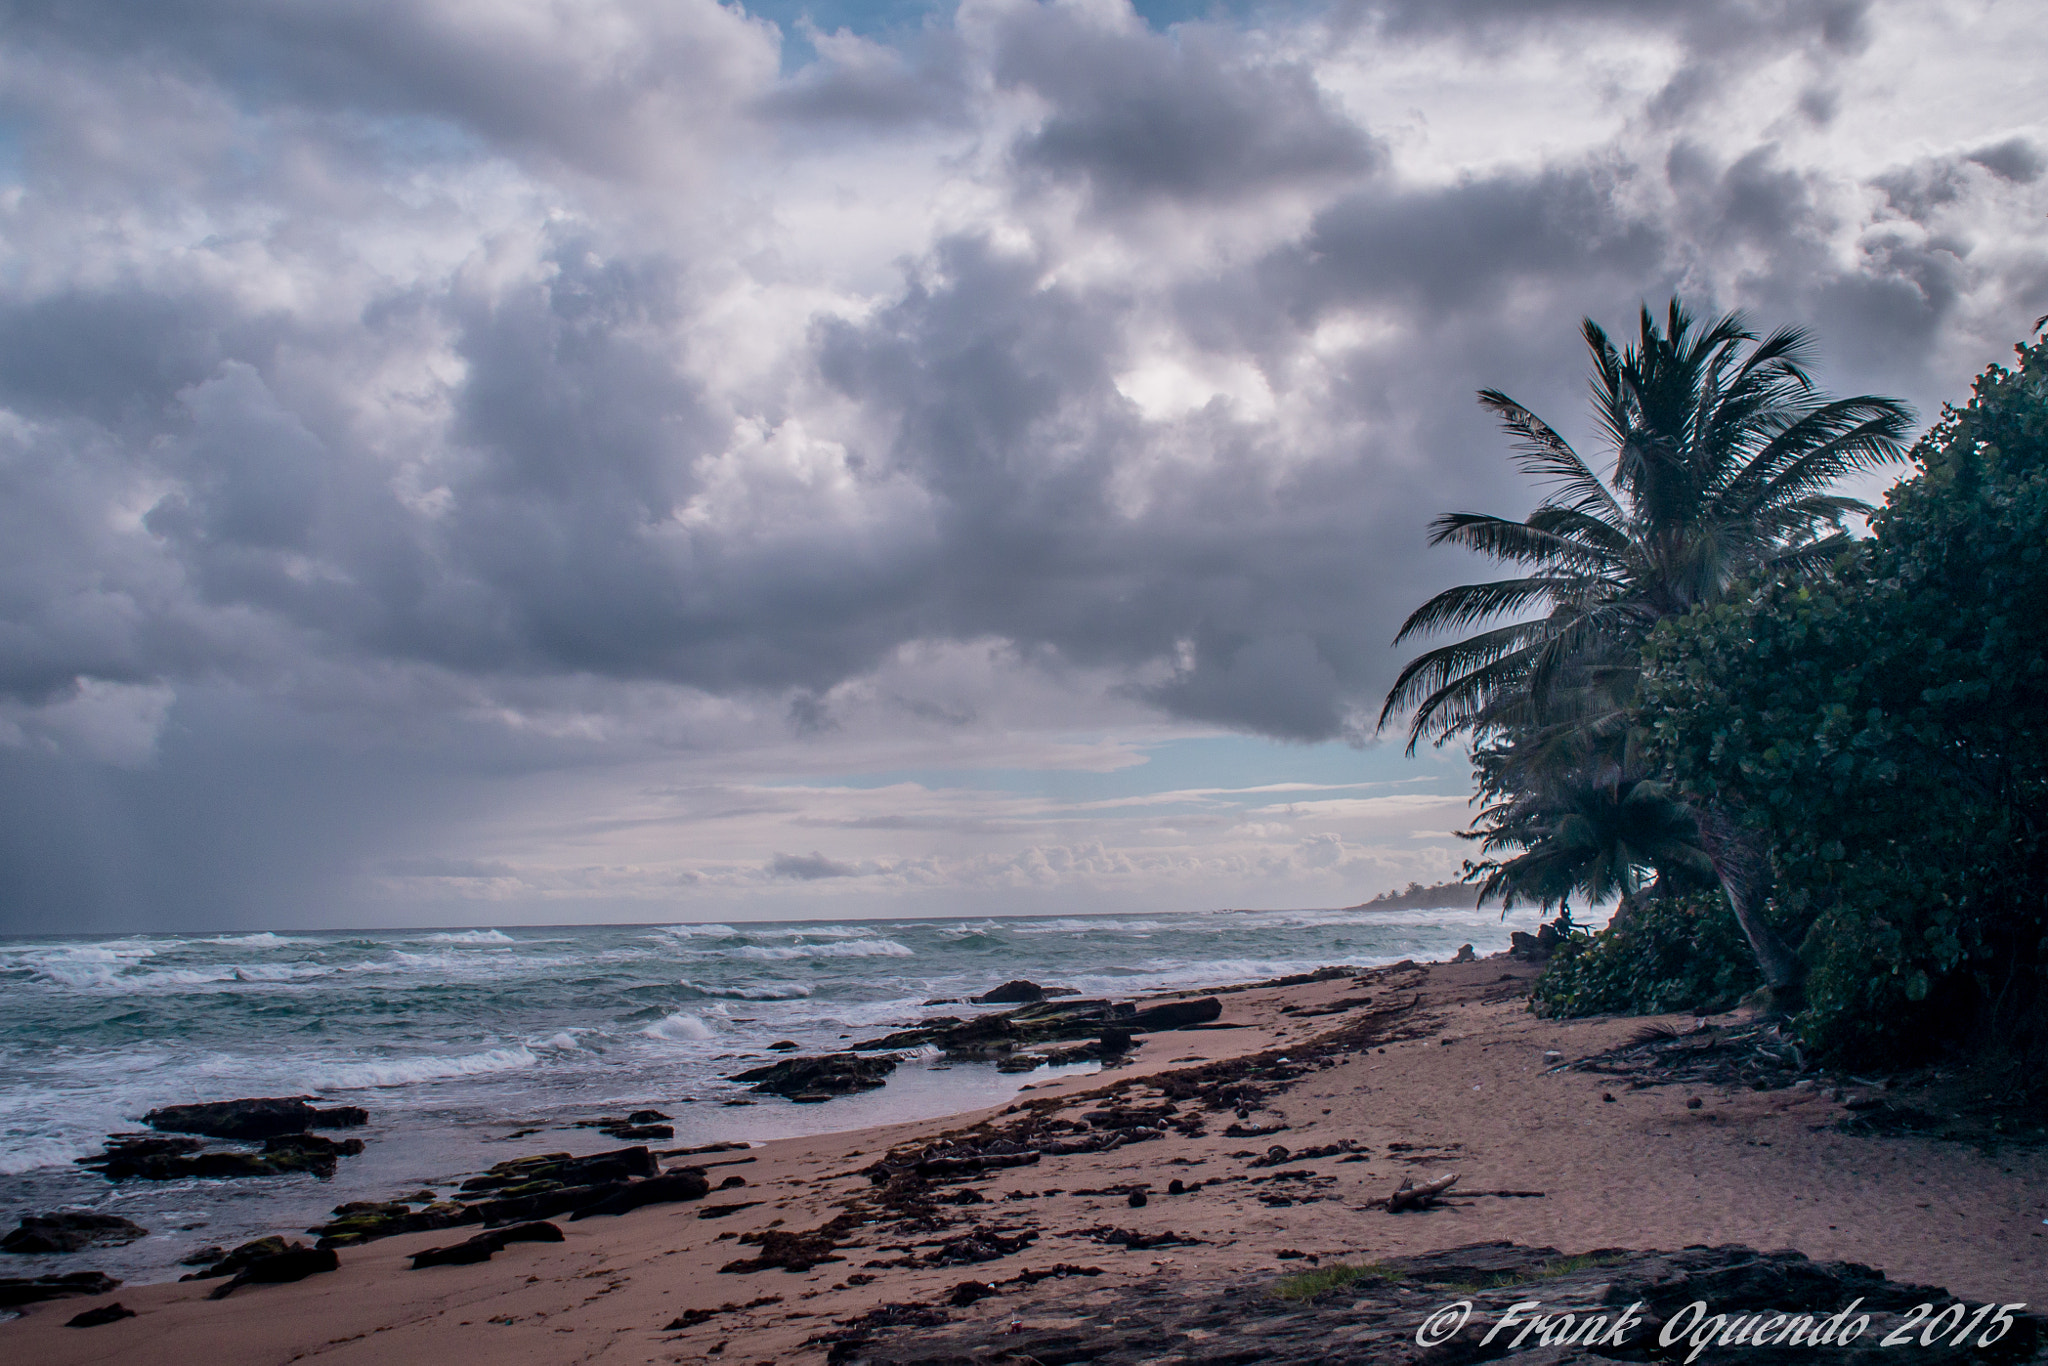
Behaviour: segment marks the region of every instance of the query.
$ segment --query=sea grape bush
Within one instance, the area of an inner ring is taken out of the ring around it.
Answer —
[[[1609,1013],[1654,1014],[1683,1010],[1712,1013],[1731,1009],[1742,997],[1763,984],[1762,975],[1725,897],[1717,891],[1687,896],[1644,898],[1632,914],[1597,933],[1577,930],[1560,944],[1532,993],[1532,1007],[1540,1014],[1567,1017]]]
[[[1798,584],[1771,581],[1663,625],[1648,643],[1638,717],[1656,757],[1685,792],[1733,811],[1768,838],[1776,877],[1776,916],[1802,943],[1808,974],[1801,1031],[1838,1057],[1895,1058],[1946,1043],[1992,1044],[2034,1061],[2048,1060],[2048,469],[2048,341],[2020,348],[2017,368],[1993,366],[1978,378],[1967,407],[1949,409],[1913,451],[1920,472],[1894,488],[1868,542],[1838,558],[1831,572]]]

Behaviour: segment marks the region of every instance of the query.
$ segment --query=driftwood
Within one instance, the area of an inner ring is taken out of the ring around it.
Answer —
[[[1450,1173],[1417,1186],[1412,1177],[1404,1177],[1399,1187],[1385,1199],[1384,1205],[1389,1213],[1413,1209],[1423,1209],[1435,1204],[1442,1195],[1455,1185],[1459,1178],[1458,1173]]]

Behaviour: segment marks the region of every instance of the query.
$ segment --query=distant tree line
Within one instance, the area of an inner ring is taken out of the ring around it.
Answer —
[[[1413,880],[1402,890],[1384,892],[1357,906],[1346,908],[1353,910],[1428,909],[1477,906],[1480,899],[1477,891],[1468,881],[1455,880],[1428,886]]]
[[[1841,1060],[1898,1060],[1961,1047],[2001,1051],[2037,1067],[2048,1060],[2048,520],[2048,341],[2018,346],[2016,367],[1994,366],[1914,444],[1906,406],[1882,397],[1829,398],[1809,377],[1810,337],[1793,328],[1760,339],[1733,314],[1700,327],[1674,299],[1661,321],[1644,309],[1637,339],[1619,347],[1588,319],[1596,416],[1609,464],[1598,474],[1548,424],[1498,391],[1480,395],[1515,439],[1520,466],[1547,486],[1539,507],[1521,521],[1463,512],[1437,519],[1433,540],[1461,544],[1513,567],[1513,577],[1446,590],[1415,611],[1398,639],[1432,631],[1460,636],[1412,660],[1390,691],[1380,723],[1407,715],[1410,741],[1469,744],[1481,803],[1467,875],[1485,897],[1557,910],[1617,899],[1608,929],[1574,933],[1536,988],[1539,1007],[1561,1014],[1724,1007],[1761,984],[1809,1041]],[[1873,510],[1841,492],[1848,476],[1902,464],[1907,474]],[[1852,536],[1849,519],[1867,516],[1871,534]]]

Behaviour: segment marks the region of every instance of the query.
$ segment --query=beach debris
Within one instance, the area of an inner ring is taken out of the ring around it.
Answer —
[[[319,1110],[307,1103],[310,1097],[254,1098],[165,1106],[148,1112],[143,1122],[159,1131],[193,1134],[222,1139],[255,1140],[305,1132],[309,1129],[355,1127],[367,1123],[367,1111],[351,1105]]]
[[[1057,1236],[1088,1238],[1101,1243],[1136,1250],[1146,1250],[1158,1247],[1181,1245],[1198,1245],[1204,1243],[1203,1239],[1168,1230],[1154,1233],[1116,1228],[1107,1224],[1094,1227],[1071,1231]]]
[[[1225,1136],[1240,1138],[1262,1137],[1288,1131],[1291,1126],[1283,1122],[1267,1124],[1256,1124],[1234,1123],[1228,1126],[1225,1131]]]
[[[215,1300],[224,1299],[238,1289],[249,1284],[277,1284],[295,1282],[314,1274],[338,1270],[339,1258],[333,1249],[309,1247],[300,1242],[290,1242],[282,1250],[248,1259],[228,1282],[212,1291],[208,1298]]]
[[[124,1244],[146,1236],[148,1230],[122,1217],[94,1212],[60,1211],[49,1214],[23,1216],[18,1227],[0,1238],[0,1252],[30,1255],[69,1254],[94,1245],[108,1246]]]
[[[691,1201],[703,1198],[711,1188],[703,1169],[685,1167],[672,1169],[659,1175],[628,1183],[590,1205],[577,1209],[571,1217],[572,1221],[599,1215],[618,1215],[649,1204]]]
[[[1664,1025],[1650,1025],[1622,1046],[1550,1069],[1587,1072],[1626,1080],[1632,1090],[1674,1084],[1690,1086],[1737,1086],[1758,1090],[1789,1089],[1808,1068],[1799,1044],[1785,1034],[1780,1023],[1774,1021],[1719,1027],[1703,1023],[1683,1032]]]
[[[755,1093],[779,1094],[792,1098],[818,1096],[829,1098],[854,1091],[880,1088],[898,1065],[894,1058],[864,1057],[852,1052],[788,1059],[733,1075],[730,1080],[748,1084]]]
[[[741,1312],[784,1302],[781,1295],[761,1296],[745,1303],[728,1302],[716,1308],[704,1308],[687,1310],[664,1326],[661,1331],[676,1331],[689,1328],[722,1314]]]
[[[417,1270],[440,1265],[467,1265],[487,1261],[509,1244],[516,1242],[563,1242],[564,1234],[555,1224],[544,1222],[530,1222],[478,1234],[458,1244],[426,1249],[412,1255],[411,1269]]]
[[[769,1229],[740,1234],[738,1241],[743,1245],[759,1246],[761,1252],[755,1257],[731,1261],[718,1268],[723,1274],[747,1274],[775,1269],[796,1273],[807,1272],[820,1263],[846,1260],[836,1254],[839,1235],[847,1229],[846,1216],[842,1216],[816,1229],[803,1231]]]
[[[1440,1198],[1460,1179],[1458,1173],[1450,1173],[1419,1185],[1409,1176],[1405,1176],[1395,1191],[1385,1198],[1383,1205],[1389,1213],[1426,1209],[1438,1203]]]
[[[65,1326],[75,1328],[96,1327],[128,1318],[137,1317],[136,1312],[116,1301],[82,1312],[67,1321]]]
[[[62,1297],[100,1295],[116,1289],[122,1282],[98,1271],[84,1271],[25,1278],[0,1278],[0,1307],[12,1307]]]

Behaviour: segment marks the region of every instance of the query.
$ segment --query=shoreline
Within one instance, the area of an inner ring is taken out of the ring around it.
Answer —
[[[1571,1252],[1737,1242],[1880,1266],[1895,1279],[1943,1285],[1975,1300],[2037,1296],[2048,1245],[2048,1155],[2035,1148],[1986,1153],[1928,1139],[1858,1137],[1833,1127],[1848,1111],[1818,1087],[1641,1086],[1557,1065],[1627,1044],[1658,1019],[1537,1020],[1523,1006],[1533,967],[1497,957],[1469,963],[1399,964],[1318,982],[1170,994],[1217,997],[1224,1011],[1215,1026],[1148,1034],[1136,1060],[1113,1071],[1032,1083],[1010,1103],[950,1116],[766,1142],[715,1175],[744,1172],[745,1187],[708,1202],[648,1206],[620,1216],[560,1221],[561,1244],[517,1244],[480,1265],[407,1269],[410,1253],[461,1241],[474,1227],[401,1235],[341,1250],[339,1271],[206,1300],[216,1282],[125,1286],[110,1294],[45,1302],[0,1329],[0,1346],[35,1362],[365,1360],[824,1361],[829,1344],[811,1341],[887,1304],[931,1306],[951,1322],[1027,1312],[1034,1288],[1084,1282],[1094,1296],[1162,1274],[1262,1288],[1312,1262],[1377,1260],[1499,1238]],[[1033,1163],[930,1182],[871,1179],[876,1161],[1019,1134],[1091,1133],[1090,1112],[1167,1110],[1170,1127],[1106,1152],[1045,1153]],[[1432,1211],[1392,1215],[1373,1205],[1401,1179],[1452,1171],[1472,1197]],[[63,1327],[72,1315],[118,1300],[137,1316],[86,1330]],[[948,1304],[964,1279],[1000,1288],[977,1304]],[[721,1269],[775,1258],[806,1269]],[[1059,1265],[1096,1272],[1029,1280]],[[1174,1179],[1202,1184],[1189,1194],[1166,1194]],[[1274,1144],[1305,1155],[1271,1162]]]

